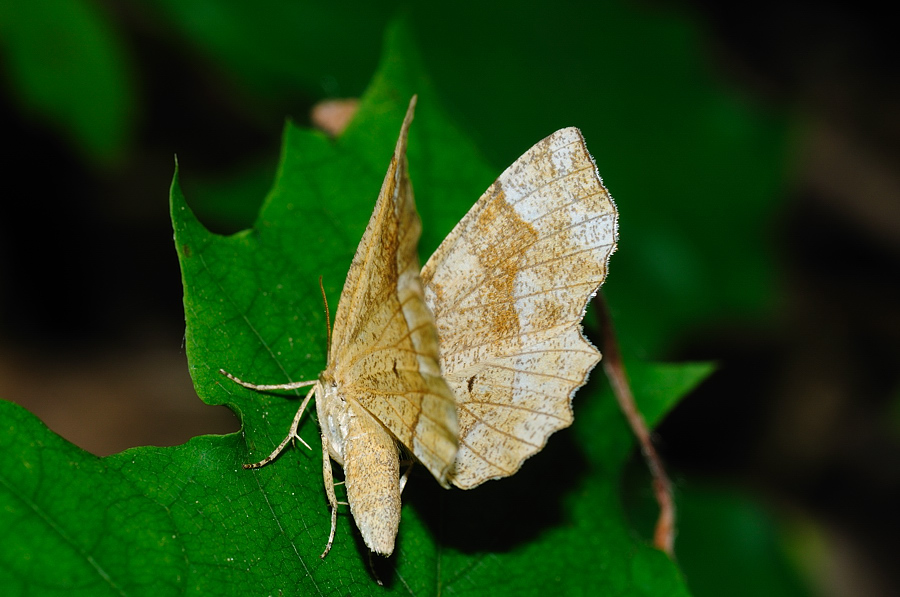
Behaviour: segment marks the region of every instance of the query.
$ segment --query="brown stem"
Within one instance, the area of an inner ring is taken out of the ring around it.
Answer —
[[[654,492],[660,510],[654,534],[654,545],[672,558],[676,521],[675,506],[672,496],[671,483],[667,475],[662,461],[653,445],[651,437],[643,417],[636,406],[616,338],[608,306],[601,293],[595,302],[602,324],[602,349],[604,369],[620,407],[641,447],[641,451],[652,476]]]

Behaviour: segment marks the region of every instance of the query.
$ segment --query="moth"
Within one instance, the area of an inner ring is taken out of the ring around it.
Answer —
[[[311,386],[284,440],[265,460],[244,467],[257,468],[270,463],[297,435],[302,413],[314,396],[321,431],[324,485],[331,511],[331,527],[323,559],[335,541],[337,503],[331,460],[343,467],[349,508],[368,549],[384,556],[392,554],[400,520],[401,495],[408,473],[400,474],[400,446],[426,467],[442,486],[466,489],[515,473],[526,459],[541,450],[552,433],[573,423],[571,400],[601,356],[582,333],[581,323],[588,303],[606,277],[608,261],[617,244],[617,211],[577,128],[563,128],[539,142],[502,173],[452,231],[420,271],[416,248],[422,226],[416,212],[406,159],[407,136],[417,99],[412,98],[373,213],[355,254],[338,305],[325,371],[316,380],[276,385],[253,385],[221,371],[235,382],[255,390],[285,390]]]

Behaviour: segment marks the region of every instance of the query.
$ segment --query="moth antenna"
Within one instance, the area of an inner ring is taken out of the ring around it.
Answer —
[[[326,318],[327,335],[326,350],[326,355],[330,357],[331,344],[332,340],[332,330],[330,320],[330,313],[326,294],[324,288],[322,275],[319,275],[319,282],[320,290],[322,295]]]

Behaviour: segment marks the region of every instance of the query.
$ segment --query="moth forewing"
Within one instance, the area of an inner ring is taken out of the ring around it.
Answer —
[[[342,444],[344,472],[351,512],[370,550],[386,555],[392,552],[400,515],[399,455],[395,441],[401,442],[444,485],[458,449],[455,399],[440,370],[437,332],[432,314],[425,304],[417,246],[421,228],[407,171],[406,142],[416,98],[412,98],[376,206],[355,254],[338,304],[327,371],[323,375],[323,382],[333,381],[334,392],[326,388],[320,403],[320,412],[341,411],[343,418],[328,441]]]

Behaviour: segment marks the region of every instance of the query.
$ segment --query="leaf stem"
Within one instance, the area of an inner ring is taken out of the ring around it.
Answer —
[[[662,461],[653,445],[651,436],[643,417],[637,408],[628,380],[624,363],[620,352],[607,302],[601,292],[595,301],[602,324],[602,342],[603,366],[621,410],[639,443],[641,451],[652,477],[654,493],[660,510],[654,533],[654,546],[666,553],[670,558],[674,557],[674,541],[676,522],[676,513],[670,481]]]

